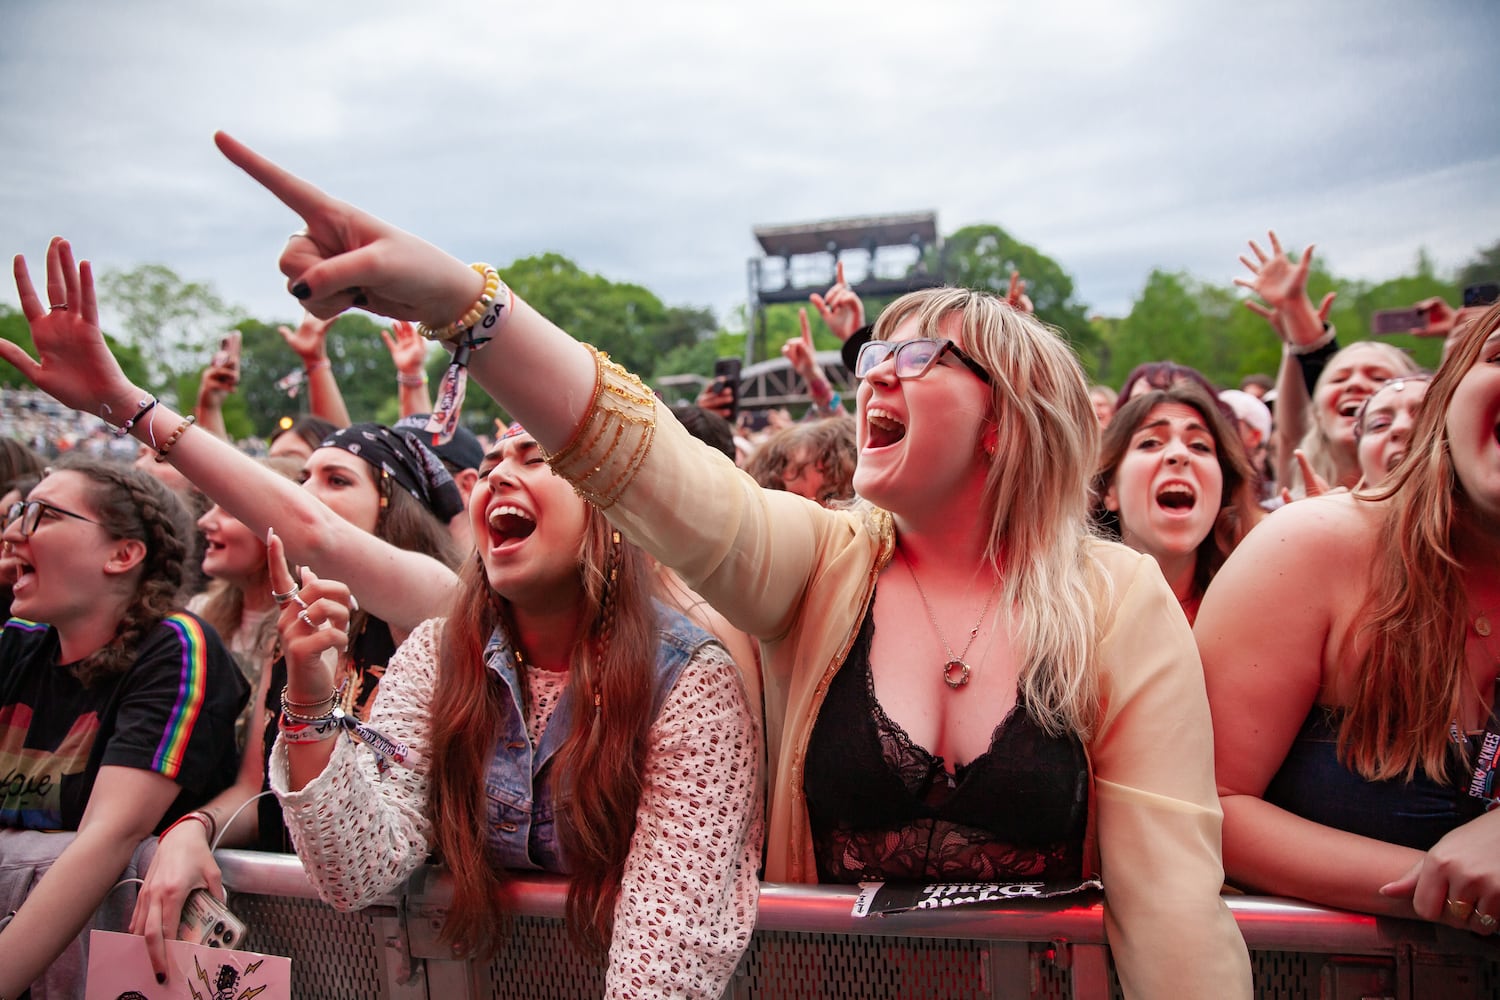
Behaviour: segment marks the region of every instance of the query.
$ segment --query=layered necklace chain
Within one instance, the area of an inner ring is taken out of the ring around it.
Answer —
[[[908,559],[903,559],[930,621],[947,657],[942,667],[942,678],[950,689],[957,690],[969,682],[972,670],[966,659],[998,593],[1000,584],[997,579],[978,618],[970,631],[969,638],[961,653],[955,656],[936,618],[931,605]]]

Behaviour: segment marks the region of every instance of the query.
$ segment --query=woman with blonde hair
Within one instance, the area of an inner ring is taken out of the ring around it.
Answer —
[[[1126,994],[1250,995],[1249,960],[1231,915],[1220,897],[1219,823],[1202,677],[1186,622],[1151,559],[1090,537],[1087,493],[1098,433],[1081,368],[1060,335],[990,296],[953,288],[914,293],[888,307],[859,356],[857,492],[870,504],[834,512],[787,492],[764,491],[723,456],[692,440],[640,381],[559,330],[508,291],[490,268],[473,267],[320,192],[221,134],[220,149],[304,217],[310,230],[286,246],[280,263],[293,291],[317,315],[333,315],[359,301],[377,312],[421,321],[455,348],[473,378],[534,433],[556,471],[633,539],[762,643],[773,790],[765,875],[777,881],[1103,876],[1108,927]],[[704,496],[713,498],[713,517],[699,516]]]
[[[1500,419],[1500,306],[1467,328],[1432,380],[1412,430],[1408,454],[1377,491],[1319,497],[1279,511],[1231,556],[1204,602],[1197,626],[1215,719],[1217,765],[1225,814],[1225,854],[1230,878],[1246,887],[1366,912],[1422,917],[1488,935],[1500,925],[1500,863],[1493,848],[1500,825],[1492,780],[1500,731],[1496,679],[1500,667]],[[1274,591],[1264,586],[1267,566],[1287,567]]]

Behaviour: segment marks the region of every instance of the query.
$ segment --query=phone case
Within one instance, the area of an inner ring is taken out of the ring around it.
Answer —
[[[246,933],[245,926],[226,905],[211,894],[207,889],[200,887],[189,894],[183,908],[178,936],[182,940],[213,948],[242,948]]]

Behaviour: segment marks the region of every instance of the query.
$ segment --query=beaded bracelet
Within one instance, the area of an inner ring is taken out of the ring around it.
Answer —
[[[170,451],[188,428],[197,422],[195,415],[188,415],[171,435],[161,446],[158,450],[155,459],[157,463],[165,462]]]
[[[136,424],[158,404],[158,399],[154,396],[140,400],[135,413],[112,432],[116,438],[121,438],[127,436]]]
[[[453,340],[478,324],[488,308],[495,300],[501,285],[499,274],[495,268],[487,264],[476,262],[469,266],[483,277],[484,283],[481,295],[459,319],[447,325],[434,327],[422,322],[418,327],[418,333],[429,340]]]
[[[289,700],[283,687],[281,698],[283,718],[295,723],[314,723],[330,717],[338,701],[338,691],[331,692],[326,698],[314,703],[298,703]]]

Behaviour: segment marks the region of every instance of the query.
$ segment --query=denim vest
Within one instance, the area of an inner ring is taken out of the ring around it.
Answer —
[[[501,698],[504,715],[486,779],[489,858],[492,864],[509,869],[530,869],[564,873],[568,871],[557,832],[553,772],[550,765],[569,734],[573,686],[566,686],[537,747],[531,744],[524,717],[525,694],[508,637],[497,627],[487,644],[484,653],[487,666],[505,685],[505,696]],[[656,717],[682,671],[698,650],[714,638],[678,612],[656,603],[658,643],[652,678],[652,720]]]

